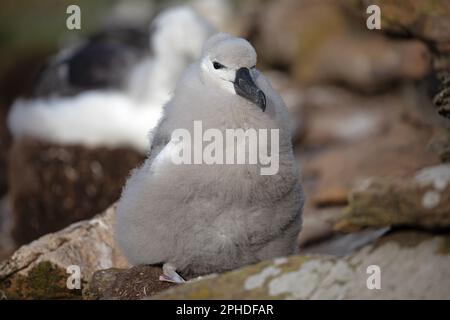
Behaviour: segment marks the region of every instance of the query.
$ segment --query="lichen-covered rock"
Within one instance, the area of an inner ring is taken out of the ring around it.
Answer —
[[[450,295],[450,249],[450,239],[449,235],[435,236],[426,233],[408,232],[400,232],[383,238],[375,244],[367,246],[352,255],[342,258],[336,258],[324,256],[295,256],[266,261],[206,279],[175,287],[155,296],[154,299],[448,299]],[[373,265],[378,266],[380,271],[381,289],[369,289],[367,283],[372,284],[368,267]]]
[[[336,232],[333,228],[334,223],[342,213],[342,207],[337,207],[325,208],[319,209],[311,207],[310,203],[307,203],[304,208],[303,215],[302,230],[299,235],[299,244],[301,248],[308,245],[331,237]]]
[[[84,294],[91,299],[118,299],[122,300],[139,299],[155,295],[157,293],[174,286],[176,284],[160,281],[159,277],[162,273],[162,268],[154,266],[136,266],[129,269],[122,269],[112,268],[95,272],[89,284],[89,288]]]
[[[112,233],[112,226],[114,218],[114,206],[97,216],[90,220],[76,223],[58,232],[46,235],[35,241],[18,249],[10,258],[0,264],[0,289],[6,298],[24,298],[28,299],[43,298],[55,298],[81,295],[79,290],[68,291],[66,287],[66,281],[70,274],[66,273],[67,267],[75,265],[80,267],[82,288],[96,270],[118,267],[128,267],[128,264],[115,244]]]
[[[432,229],[444,229],[450,227],[450,164],[444,164],[419,170],[414,179],[373,178],[368,181],[350,194],[347,211],[336,224],[337,230],[352,230],[367,227],[379,227],[392,225],[409,226],[417,226]]]
[[[19,274],[5,280],[1,280],[0,285],[0,294],[5,299],[80,299],[82,294],[81,290],[75,289],[71,290],[67,288],[66,283],[68,275],[64,269],[53,264],[48,261],[44,261],[37,264],[31,268],[26,276]]]

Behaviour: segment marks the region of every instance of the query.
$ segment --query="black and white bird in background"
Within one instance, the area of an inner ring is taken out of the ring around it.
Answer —
[[[81,44],[64,50],[49,60],[47,64],[40,73],[35,84],[33,97],[29,99],[18,99],[12,106],[8,118],[8,126],[14,137],[28,136],[60,144],[81,144],[89,147],[102,146],[112,147],[119,146],[129,146],[143,152],[149,149],[148,133],[156,124],[160,116],[163,104],[169,99],[178,78],[186,66],[199,57],[203,43],[214,31],[214,27],[190,6],[183,5],[166,9],[156,16],[149,28],[144,30],[134,27],[113,27],[95,34]]]

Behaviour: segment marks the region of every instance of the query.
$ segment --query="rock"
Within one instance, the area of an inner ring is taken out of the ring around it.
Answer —
[[[433,99],[433,103],[437,106],[439,114],[446,118],[450,119],[450,73],[448,70],[450,70],[450,65],[447,70],[448,71],[438,73],[437,77],[440,84],[437,92]]]
[[[290,66],[298,59],[301,61],[307,61],[313,54],[317,47],[328,40],[343,34],[349,27],[340,7],[335,1],[289,0],[281,0],[283,1],[271,2],[263,6],[258,21],[257,27],[259,31],[259,38],[256,42],[256,47],[258,52],[263,52],[262,58],[264,63],[275,65]]]
[[[7,260],[0,264],[0,289],[7,298],[32,299],[36,298],[81,297],[81,290],[67,290],[66,281],[69,276],[66,272],[67,267],[73,265],[79,266],[81,273],[82,289],[90,279],[93,273],[97,270],[115,267],[124,268],[129,266],[115,244],[112,233],[112,226],[114,218],[114,207],[111,207],[103,213],[89,220],[76,223],[58,232],[46,235],[31,243],[20,248]]]
[[[447,299],[450,294],[450,239],[449,235],[434,236],[426,233],[414,232],[399,232],[382,238],[375,244],[366,246],[352,255],[340,259],[327,256],[295,256],[267,261],[245,267],[210,278],[193,282],[167,290],[152,298],[157,299]],[[368,289],[367,284],[369,276],[368,267],[373,265],[378,266],[381,272],[381,289]]]
[[[411,175],[423,167],[440,163],[436,154],[427,147],[429,140],[435,133],[435,129],[422,121],[412,121],[404,116],[404,109],[409,110],[414,109],[410,102],[414,97],[399,90],[374,97],[366,97],[341,88],[326,86],[315,86],[301,90],[305,112],[306,135],[298,147],[298,158],[302,168],[302,178],[306,195],[304,215],[304,227],[300,237],[302,248],[333,237],[336,233],[333,226],[348,202],[348,195],[355,186],[373,176],[391,177]]]
[[[361,37],[349,36],[341,37],[325,43],[307,63],[297,63],[294,68],[294,74],[297,80],[303,83],[330,83],[343,84],[359,91],[371,93],[391,88],[392,84],[398,83],[405,80],[418,80],[424,77],[431,69],[431,56],[425,44],[417,40],[410,40],[396,41],[387,39],[381,36],[366,35]]]
[[[331,237],[336,232],[333,228],[335,223],[342,211],[342,207],[337,207],[321,209],[312,208],[309,204],[304,207],[303,215],[302,230],[299,235],[299,244],[302,249],[312,243],[316,243],[323,240]]]
[[[129,269],[123,270],[114,268],[95,272],[89,285],[87,296],[98,299],[118,299],[122,300],[139,299],[152,296],[159,292],[174,286],[176,285],[172,283],[159,281],[159,277],[162,273],[162,269],[160,267],[148,266],[136,266]]]
[[[31,241],[46,233],[54,232],[63,228],[74,222],[90,218],[96,214],[105,210],[118,199],[129,172],[143,160],[144,156],[133,150],[126,148],[116,148],[112,149],[101,147],[91,149],[80,145],[68,146],[56,145],[32,139],[19,139],[14,142],[10,155],[9,180],[13,219],[13,239],[20,245]]]
[[[425,76],[431,69],[432,56],[426,44],[416,39],[390,39],[378,32],[371,32],[366,27],[365,8],[358,2],[340,1],[284,0],[271,3],[263,7],[258,24],[259,36],[255,43],[259,52],[263,52],[263,62],[272,66],[281,66],[288,69],[299,83],[304,84],[332,83],[349,86],[360,91],[370,93],[392,88],[392,84],[408,80],[418,80]]]
[[[331,237],[318,242],[313,243],[301,248],[301,254],[313,254],[328,255],[340,257],[349,255],[366,245],[370,244],[374,242],[389,231],[391,227],[385,227],[381,228],[367,228],[361,231],[347,234],[336,233]]]
[[[98,299],[104,296],[105,293],[114,282],[116,279],[118,273],[122,272],[126,269],[112,268],[101,270],[95,272],[92,276],[89,282],[87,289],[85,289],[84,294],[89,299]]]
[[[432,132],[434,127],[445,127],[450,125],[447,120],[437,114],[429,95],[427,86],[418,86],[410,84],[405,84],[382,94],[367,96],[341,87],[325,85],[317,85],[299,89],[305,126],[305,135],[301,142],[304,147],[319,149],[333,145],[346,144],[369,140],[384,135],[400,122],[405,129],[413,131],[416,127],[419,135],[428,130]],[[408,128],[402,124],[407,124],[412,127]]]
[[[302,100],[305,118],[305,136],[301,143],[305,146],[314,148],[323,147],[335,144],[352,143],[373,138],[385,133],[401,106],[406,105],[406,98],[402,98],[402,93],[397,92],[381,95],[368,97],[351,91],[346,89],[333,86],[325,86],[321,85],[306,88],[301,91],[303,99]]]
[[[415,127],[399,119],[392,109],[390,115],[391,122],[386,124],[384,131],[377,135],[350,144],[335,146],[316,153],[309,157],[303,159],[303,174],[307,177],[314,177],[315,181],[314,187],[309,192],[314,199],[315,194],[333,194],[332,190],[339,190],[339,194],[348,193],[358,184],[373,176],[407,176],[426,166],[434,165],[440,162],[437,156],[432,151],[427,149],[427,145],[433,133],[433,129],[429,127]]]
[[[328,206],[332,206],[347,205],[347,192],[348,190],[339,186],[331,186],[330,188],[322,189],[318,190],[313,197],[312,200],[315,206],[320,207]]]
[[[409,36],[412,35],[419,39],[423,39],[432,44],[435,48],[444,53],[450,53],[450,2],[446,1],[427,1],[405,0],[363,0],[362,3],[366,6],[373,4],[380,6],[381,12],[381,27],[383,31],[387,31],[394,32]]]
[[[1,280],[0,289],[0,294],[3,299],[81,299],[81,290],[70,290],[66,288],[67,275],[64,269],[58,267],[47,261],[36,264],[33,268],[32,267],[26,276],[19,275],[11,279]]]
[[[346,214],[336,224],[336,230],[353,230],[366,227],[401,226],[411,226],[432,229],[445,229],[450,227],[450,164],[443,164],[437,166],[425,168],[418,172],[414,179],[375,178],[368,181],[362,186],[351,193]]]
[[[429,145],[431,149],[432,150],[437,154],[438,154],[442,162],[450,162],[450,128],[445,128],[447,129],[443,129],[435,134],[431,140]]]

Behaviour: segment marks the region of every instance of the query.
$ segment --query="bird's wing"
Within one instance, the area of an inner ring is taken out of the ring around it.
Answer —
[[[33,93],[35,97],[43,97],[51,95],[66,96],[72,96],[86,90],[99,89],[122,89],[129,72],[144,56],[149,54],[149,46],[147,34],[138,29],[116,29],[106,32],[102,32],[93,36],[89,40],[73,49],[69,53],[63,52],[51,58],[38,74],[35,80]],[[144,34],[147,41],[143,42]]]
[[[151,163],[154,159],[163,149],[170,141],[170,135],[166,132],[165,127],[167,122],[167,118],[164,114],[160,119],[156,127],[152,130],[151,134],[152,138],[151,143],[151,147],[148,153],[148,159],[147,161]]]

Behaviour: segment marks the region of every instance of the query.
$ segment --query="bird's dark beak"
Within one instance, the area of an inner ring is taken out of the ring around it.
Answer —
[[[254,103],[261,108],[264,113],[266,106],[266,99],[265,95],[262,90],[258,88],[251,77],[250,73],[248,68],[243,67],[236,71],[236,77],[234,83],[234,87],[237,94]]]

